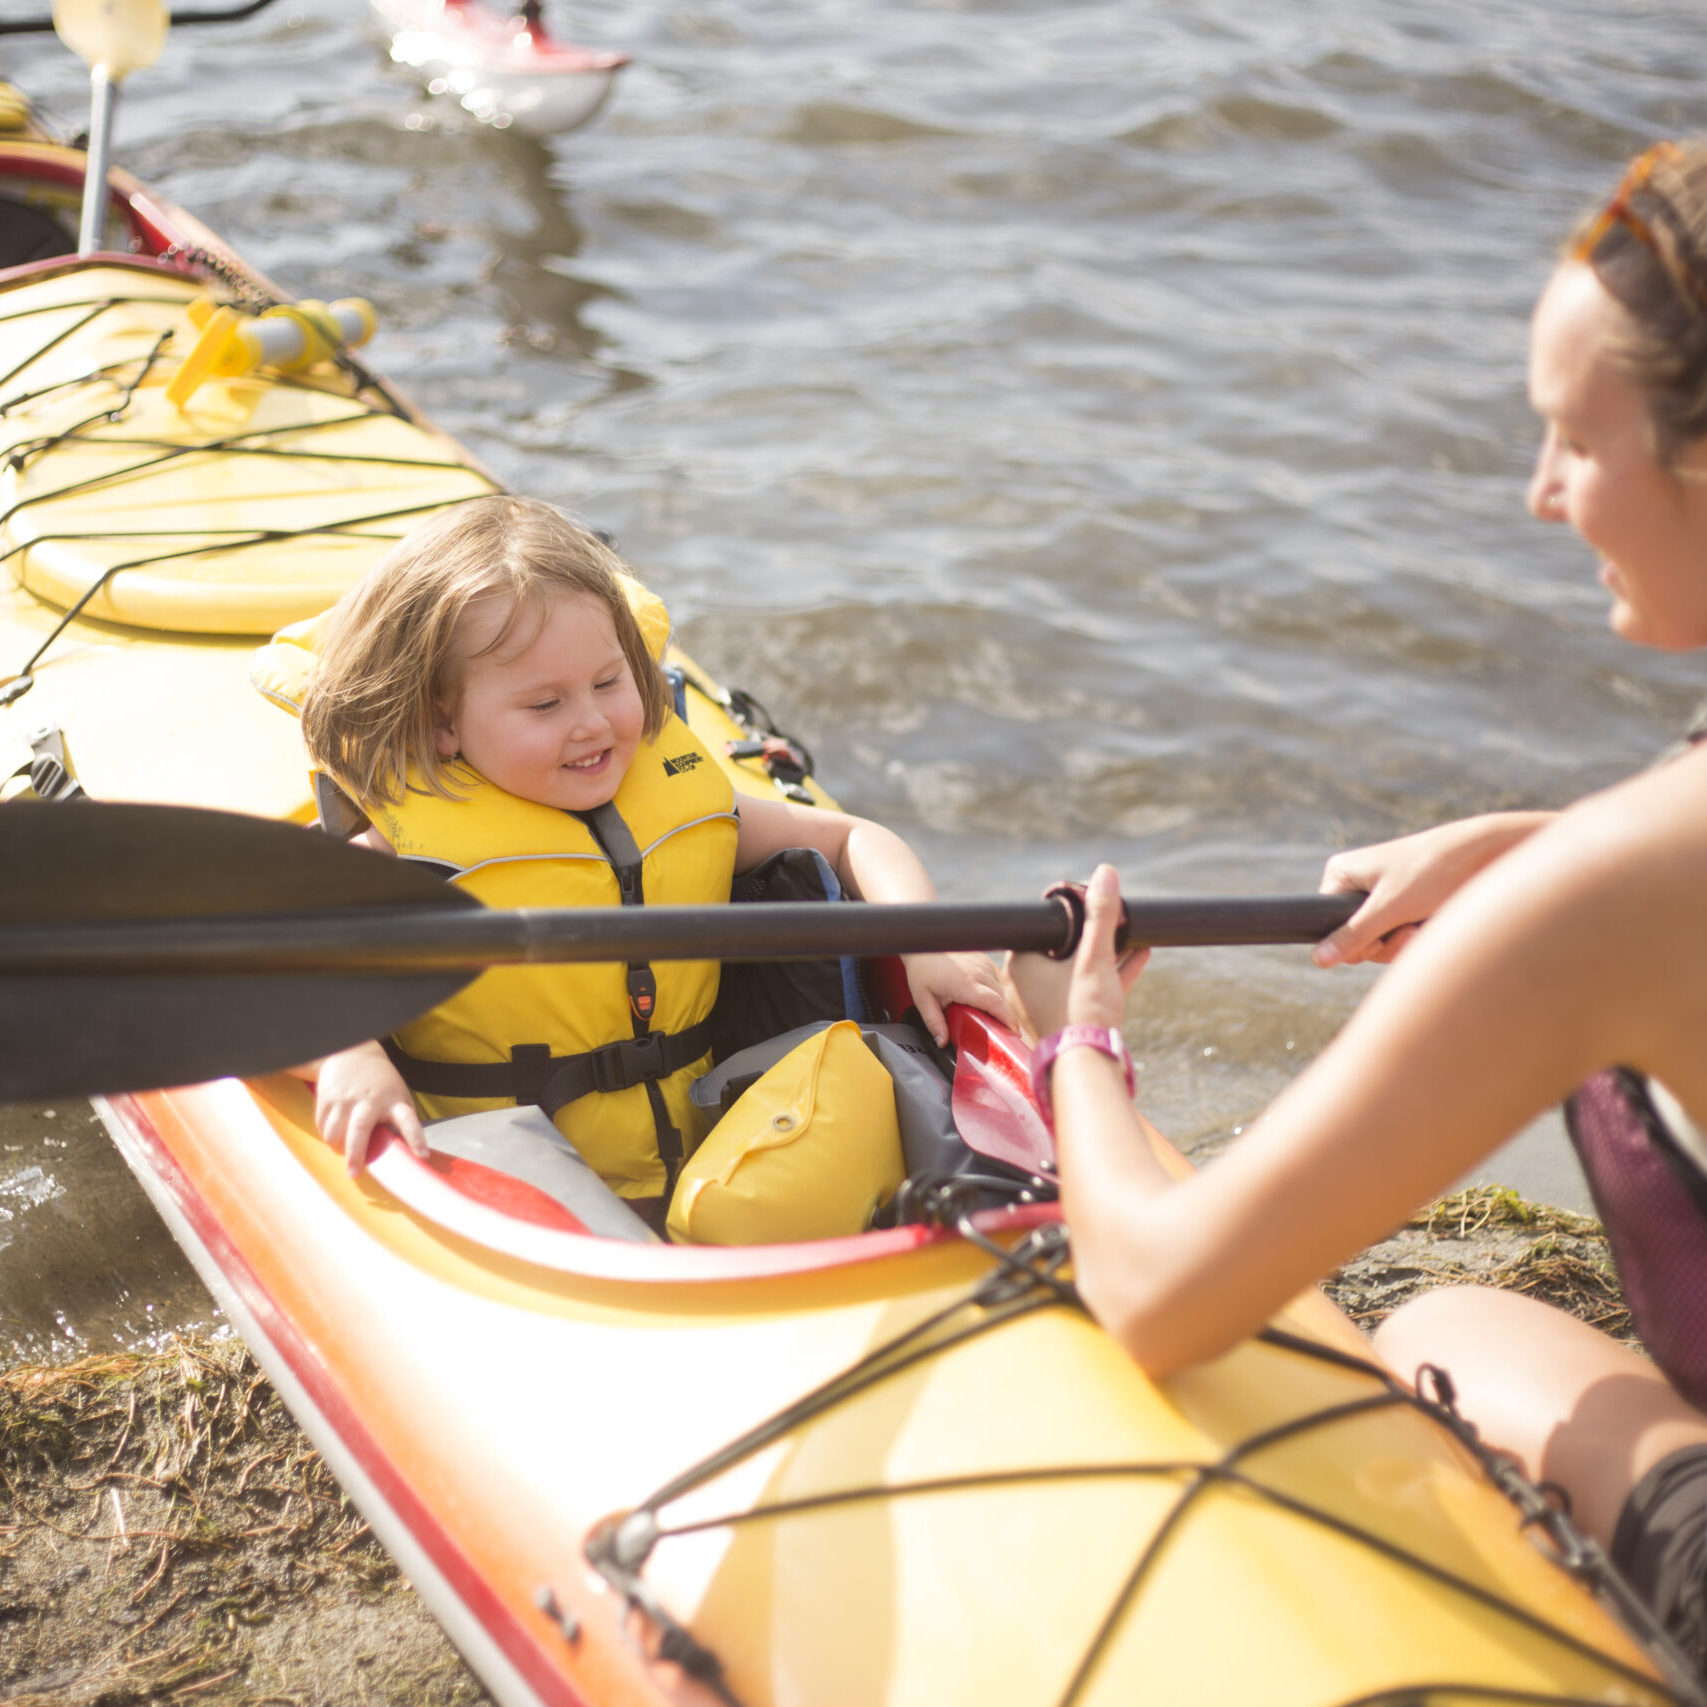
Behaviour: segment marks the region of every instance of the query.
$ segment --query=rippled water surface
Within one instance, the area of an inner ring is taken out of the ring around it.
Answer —
[[[391,67],[353,0],[285,0],[248,24],[176,33],[158,67],[126,85],[117,158],[208,223],[293,293],[372,297],[383,322],[372,359],[506,480],[614,531],[707,667],[752,689],[809,742],[842,801],[913,836],[952,895],[1016,895],[1105,856],[1149,891],[1310,889],[1327,851],[1486,806],[1559,802],[1637,766],[1685,716],[1702,669],[1614,642],[1584,549],[1525,518],[1521,493],[1534,434],[1523,393],[1524,319],[1564,228],[1653,136],[1705,128],[1702,14],[1689,4],[1331,0],[1257,7],[1226,0],[908,0],[678,0],[569,14],[580,39],[627,48],[637,61],[593,129],[547,144],[462,123]],[[0,1356],[105,1343],[208,1309],[77,1110],[28,1110],[0,1123]],[[1162,956],[1133,1012],[1150,1108],[1188,1145],[1237,1128],[1336,1027],[1364,984],[1279,950]],[[3,38],[0,63],[71,129],[80,121],[82,69],[52,43]],[[77,1238],[138,1252],[129,1266],[76,1256]],[[1574,1190],[1544,1158],[1522,1183]]]

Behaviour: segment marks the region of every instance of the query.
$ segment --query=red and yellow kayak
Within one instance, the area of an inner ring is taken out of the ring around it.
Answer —
[[[598,1238],[539,1191],[449,1155],[421,1163],[393,1143],[358,1182],[315,1136],[307,1088],[283,1076],[107,1098],[99,1113],[163,1216],[343,1482],[498,1700],[515,1705],[739,1701],[751,1707],[1126,1707],[1135,1702],[1284,1706],[1675,1701],[1653,1660],[1558,1556],[1560,1535],[1520,1512],[1446,1414],[1409,1396],[1319,1295],[1299,1299],[1256,1341],[1163,1384],[1145,1379],[1073,1301],[1064,1234],[1046,1203],[806,1244],[710,1250]],[[275,627],[323,608],[421,514],[494,485],[466,455],[351,359],[204,379],[181,404],[166,395],[205,333],[208,296],[252,316],[278,295],[195,221],[114,173],[107,253],[38,255],[0,269],[0,777],[56,746],[94,797],[215,806],[303,821],[311,808],[294,722],[248,685],[250,657]],[[955,1020],[962,1073],[989,1121],[1033,1121],[1018,1040],[964,1011]],[[0,144],[0,200],[59,218],[80,198],[82,155],[22,136]],[[689,719],[714,752],[756,732],[746,711],[687,661]],[[740,789],[769,794],[780,785],[759,757],[727,761]]]

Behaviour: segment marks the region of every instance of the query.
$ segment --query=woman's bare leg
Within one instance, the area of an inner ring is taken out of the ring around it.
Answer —
[[[1485,1287],[1455,1287],[1424,1294],[1391,1315],[1374,1337],[1380,1354],[1408,1381],[1422,1363],[1436,1364],[1450,1372],[1463,1414],[1476,1424],[1486,1442],[1516,1455],[1531,1478],[1556,1482],[1570,1493],[1576,1522],[1604,1545],[1609,1545],[1624,1501],[1635,1484],[1659,1461],[1681,1447],[1707,1443],[1707,1417],[1684,1401],[1647,1359],[1568,1314],[1519,1294]]]

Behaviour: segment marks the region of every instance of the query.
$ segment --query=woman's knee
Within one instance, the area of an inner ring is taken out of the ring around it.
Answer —
[[[1471,1285],[1440,1288],[1417,1295],[1391,1314],[1374,1332],[1375,1346],[1391,1367],[1408,1382],[1414,1382],[1420,1367],[1429,1363],[1453,1372],[1489,1358],[1500,1359],[1503,1345],[1516,1325],[1508,1323],[1512,1312],[1506,1307],[1515,1295],[1489,1287]]]
[[[1669,1452],[1707,1438],[1707,1420],[1687,1405],[1646,1357],[1569,1314],[1521,1294],[1483,1287],[1462,1287],[1427,1293],[1394,1312],[1375,1337],[1380,1354],[1408,1381],[1424,1363],[1447,1370],[1461,1410],[1489,1443],[1516,1456],[1530,1477],[1558,1482],[1571,1492],[1580,1521],[1603,1542],[1609,1539],[1624,1497],[1642,1475]]]
[[[1626,1403],[1638,1389],[1653,1403],[1680,1402],[1647,1358],[1569,1313],[1521,1293],[1484,1286],[1464,1286],[1426,1292],[1393,1313],[1376,1333],[1376,1346],[1396,1371],[1409,1381],[1425,1363],[1446,1369],[1466,1412],[1503,1445],[1519,1451],[1540,1450],[1552,1425],[1581,1412],[1588,1396],[1612,1381]]]

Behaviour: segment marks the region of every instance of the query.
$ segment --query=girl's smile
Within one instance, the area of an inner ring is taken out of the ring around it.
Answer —
[[[443,757],[460,757],[493,784],[518,797],[563,810],[588,811],[611,801],[638,749],[644,727],[644,706],[607,608],[591,595],[561,594],[551,598],[541,619],[520,618],[498,598],[487,598],[470,605],[457,624],[451,683],[437,705],[436,747]],[[505,633],[513,620],[519,633]]]

